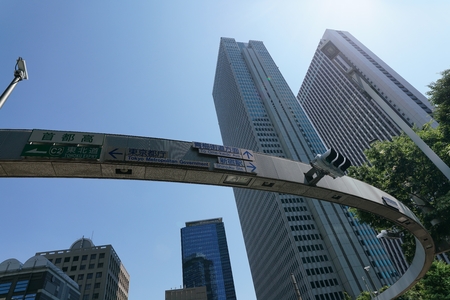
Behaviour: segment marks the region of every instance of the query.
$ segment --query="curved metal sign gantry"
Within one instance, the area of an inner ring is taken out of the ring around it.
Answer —
[[[56,131],[52,130],[0,130],[0,177],[42,177],[126,179],[179,182],[244,188],[304,196],[357,208],[379,215],[391,221],[414,235],[416,239],[416,252],[413,262],[407,272],[392,286],[376,299],[391,299],[401,294],[422,278],[431,266],[435,253],[434,243],[430,235],[417,218],[407,207],[390,195],[370,185],[346,176],[335,179],[327,176],[314,185],[308,185],[305,180],[305,174],[312,168],[308,164],[254,152],[249,150],[212,144],[110,134]]]

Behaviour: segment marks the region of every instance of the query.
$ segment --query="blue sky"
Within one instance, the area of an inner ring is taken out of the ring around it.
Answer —
[[[26,59],[30,80],[20,82],[0,111],[0,128],[25,129],[45,129],[123,134],[222,144],[211,94],[220,37],[231,37],[239,41],[262,40],[296,95],[321,36],[327,28],[348,31],[357,38],[420,91],[425,94],[429,83],[439,78],[439,72],[450,67],[448,56],[450,20],[448,16],[450,1],[387,1],[382,0],[246,1],[54,1],[0,1],[0,86],[1,92],[11,82],[16,59],[20,56]],[[232,191],[227,188],[174,183],[129,181],[121,180],[0,178],[0,194],[0,262],[9,258],[16,258],[24,262],[36,252],[69,248],[74,241],[82,236],[91,237],[96,245],[112,244],[131,276],[129,299],[164,299],[164,290],[182,285],[180,231],[186,221],[223,217],[226,230],[238,299],[255,300],[255,296]]]

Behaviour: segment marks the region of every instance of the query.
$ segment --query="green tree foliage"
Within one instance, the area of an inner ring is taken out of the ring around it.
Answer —
[[[373,185],[392,195],[409,207],[421,220],[433,237],[437,245],[450,237],[450,184],[447,178],[442,173],[422,152],[408,136],[402,134],[389,141],[375,142],[364,152],[369,162],[359,167],[352,167],[348,170],[350,176]],[[414,130],[425,142],[446,164],[450,166],[450,69],[442,72],[442,78],[429,85],[430,90],[427,94],[430,100],[436,107],[434,117],[439,123],[438,127],[434,128],[428,123],[422,129],[414,128]],[[450,299],[450,266],[441,262],[434,262],[430,270],[422,280],[398,299],[401,300]],[[378,230],[391,228],[392,224],[378,217],[365,212],[352,210],[361,221],[369,224]],[[414,255],[414,238],[407,234],[404,239],[404,253],[409,261]]]
[[[434,261],[430,269],[420,282],[405,293],[396,299],[399,300],[450,300],[450,265],[447,264],[441,261]],[[363,291],[355,300],[368,300],[372,299],[368,291]],[[389,287],[385,286],[377,292],[379,294],[386,290]]]
[[[447,178],[442,173],[423,153],[405,133],[399,136],[393,137],[391,141],[380,141],[373,143],[371,147],[364,152],[369,162],[361,166],[349,168],[349,176],[353,177],[377,187],[392,195],[411,209],[421,219],[436,241],[440,240],[449,234],[450,222],[450,185]],[[439,128],[432,128],[428,123],[420,130],[415,128],[416,133],[448,164],[450,163],[450,154],[446,149],[447,144]],[[392,224],[383,219],[365,212],[352,210],[361,221],[369,224],[378,230],[391,228]],[[404,243],[404,249],[405,255],[409,261],[414,255],[414,240],[410,237],[404,237],[412,243]],[[419,205],[413,201],[413,197],[420,198],[425,205]],[[431,220],[438,220],[442,222],[434,226],[430,225]]]
[[[450,69],[441,72],[442,77],[437,81],[432,83],[428,86],[431,90],[427,94],[429,97],[430,102],[434,104],[437,108],[434,114],[434,118],[437,120],[440,125],[440,129],[444,136],[450,139]],[[448,150],[450,151],[450,147]]]

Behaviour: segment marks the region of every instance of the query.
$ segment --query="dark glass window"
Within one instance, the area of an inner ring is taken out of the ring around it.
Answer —
[[[14,289],[14,293],[18,292],[22,292],[26,290],[28,285],[28,280],[19,280],[21,281],[17,281],[16,286]]]
[[[64,262],[70,262],[70,257],[65,257],[64,260]]]
[[[87,275],[87,279],[89,279],[93,278],[93,273],[88,273]]]
[[[99,256],[99,258],[104,258],[105,257],[105,253],[100,253]]]
[[[56,264],[61,263],[61,258],[56,258],[55,263]]]
[[[69,267],[63,267],[62,270],[63,272],[67,272],[68,268]]]
[[[80,268],[80,270],[84,270],[86,267],[86,265],[81,265]]]
[[[87,260],[88,255],[83,255],[82,258],[82,260]]]
[[[96,254],[91,254],[90,259],[96,259]]]
[[[97,272],[96,274],[96,278],[101,278],[102,276],[102,272]]]
[[[73,261],[78,261],[79,260],[79,256],[74,256],[73,259]]]
[[[79,280],[83,280],[84,278],[84,274],[79,274],[77,279]]]
[[[0,284],[0,294],[6,294],[8,293],[11,286],[12,282],[7,282],[9,283],[4,283]]]
[[[71,271],[76,271],[77,270],[77,266],[72,266],[70,270]]]
[[[89,268],[88,266],[89,269],[94,269],[95,268],[95,264],[89,264]]]

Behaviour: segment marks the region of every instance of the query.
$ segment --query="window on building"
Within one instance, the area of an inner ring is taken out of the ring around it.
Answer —
[[[70,270],[71,271],[76,271],[77,270],[77,266],[72,266]]]
[[[74,256],[73,259],[74,263],[76,261],[79,261],[79,256]]]
[[[93,277],[93,273],[88,273],[87,275],[87,279],[92,279]]]
[[[98,263],[97,268],[102,268],[104,264],[102,263]]]
[[[2,294],[6,294],[8,293],[12,283],[10,282],[6,283],[1,283],[0,286],[0,295]]]
[[[61,263],[61,258],[56,258],[55,260],[55,264]]]
[[[95,264],[89,264],[89,268],[88,266],[89,269],[94,269],[95,268]]]
[[[86,265],[81,265],[80,268],[80,270],[84,270],[86,267]]]
[[[102,272],[97,272],[96,274],[96,278],[101,278],[102,276]]]
[[[96,259],[96,254],[91,254],[90,259]]]
[[[88,256],[89,255],[83,255],[82,258],[82,260],[87,260]]]
[[[100,253],[99,256],[99,258],[104,258],[105,257],[105,253]]]
[[[70,262],[70,257],[65,257],[64,260],[64,262]]]
[[[79,274],[77,279],[79,280],[83,280],[84,278],[84,274]]]
[[[86,284],[85,286],[85,290],[89,290],[91,288],[91,284]]]
[[[62,270],[63,272],[67,272],[68,268],[69,267],[63,267]]]
[[[94,288],[100,288],[100,283],[95,283]]]
[[[29,280],[22,280],[17,282],[15,287],[14,292],[20,292],[25,291],[28,285]]]

